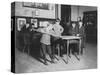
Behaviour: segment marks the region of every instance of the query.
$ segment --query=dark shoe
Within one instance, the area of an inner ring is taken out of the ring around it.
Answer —
[[[83,55],[83,48],[81,51],[81,55]]]
[[[48,65],[48,63],[46,62],[43,63],[46,65]]]
[[[51,63],[58,63],[56,61],[52,60],[51,59]]]
[[[60,57],[63,57],[62,53],[61,55],[60,53]]]

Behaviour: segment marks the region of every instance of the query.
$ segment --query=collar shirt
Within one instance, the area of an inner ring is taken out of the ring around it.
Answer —
[[[61,34],[63,31],[64,30],[62,26],[58,24],[54,24],[53,27],[53,29],[56,35],[61,35]]]

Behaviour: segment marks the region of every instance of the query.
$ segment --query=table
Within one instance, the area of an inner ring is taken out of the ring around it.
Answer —
[[[66,41],[67,43],[67,64],[68,62],[69,49],[70,40],[79,40],[79,56],[81,53],[81,37],[75,36],[60,36],[61,39]],[[79,59],[80,61],[80,58]]]

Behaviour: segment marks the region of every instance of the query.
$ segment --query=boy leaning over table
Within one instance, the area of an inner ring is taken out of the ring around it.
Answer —
[[[53,59],[54,59],[51,48],[51,35],[55,34],[54,33],[52,29],[53,28],[52,24],[51,24],[47,22],[42,23],[44,24],[44,27],[42,28],[37,29],[36,31],[43,33],[42,34],[42,36],[40,40],[41,46],[41,50],[43,54],[44,64],[47,65],[48,65],[46,57],[46,51],[48,51],[49,56],[51,60],[51,63],[55,63]],[[33,28],[33,30],[34,30],[34,29]]]

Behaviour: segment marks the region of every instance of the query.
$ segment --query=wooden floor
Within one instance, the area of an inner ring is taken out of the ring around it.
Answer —
[[[15,54],[16,52],[15,59],[15,63],[16,61],[15,66],[15,72],[18,73],[25,73],[40,72],[45,72],[58,71],[62,71],[73,70],[88,69],[92,69],[97,68],[97,46],[94,44],[86,44],[86,48],[84,53],[82,57],[81,55],[81,60],[79,61],[74,57],[76,56],[71,55],[71,59],[70,57],[68,61],[69,61],[67,65],[64,61],[65,59],[66,61],[66,55],[64,55],[63,59],[57,56],[57,58],[61,59],[58,61],[56,59],[57,63],[53,64],[52,65],[49,61],[47,66],[45,65],[34,57],[30,56],[25,53],[23,53],[16,49]],[[42,59],[41,60],[42,62]]]

